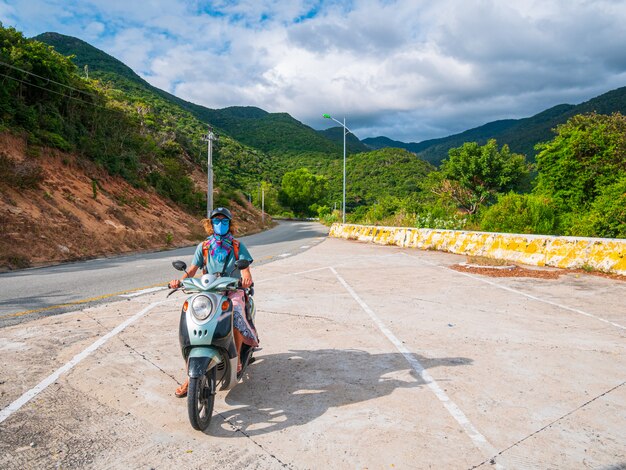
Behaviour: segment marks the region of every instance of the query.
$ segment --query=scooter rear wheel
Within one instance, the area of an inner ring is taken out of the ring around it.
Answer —
[[[187,399],[187,403],[189,419],[191,424],[194,429],[202,431],[207,429],[211,421],[214,405],[216,382],[216,370],[214,366],[202,376],[189,379],[189,385]]]

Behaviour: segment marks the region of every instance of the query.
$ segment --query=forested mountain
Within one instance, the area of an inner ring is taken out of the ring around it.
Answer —
[[[347,153],[351,153],[366,152],[372,149],[363,143],[352,133],[348,133],[346,136],[346,149]],[[322,130],[316,131],[320,134],[330,140],[335,142],[343,147],[343,127],[337,126]]]
[[[293,153],[310,152],[341,153],[341,147],[318,133],[312,128],[301,123],[286,113],[269,113],[259,108],[238,106],[221,109],[212,109],[186,101],[151,85],[140,77],[128,67],[118,60],[102,51],[79,39],[56,33],[45,33],[33,38],[53,46],[61,54],[72,57],[73,62],[82,69],[87,65],[90,76],[109,81],[125,90],[136,89],[136,85],[180,106],[201,121],[210,123],[229,136],[246,145],[268,153]]]
[[[68,115],[62,103],[73,98],[68,89],[48,112],[29,98],[14,105],[10,94],[5,97],[12,116],[6,116],[8,127],[23,126],[23,111],[31,114],[31,124],[26,126],[35,142],[77,151],[105,168],[112,174],[120,174],[134,184],[153,186],[164,195],[197,211],[202,211],[203,198],[192,183],[192,168],[205,172],[207,146],[200,138],[206,131],[207,124],[213,125],[221,136],[213,151],[216,186],[221,189],[220,197],[241,198],[236,191],[255,196],[262,181],[279,192],[284,174],[304,168],[326,179],[326,193],[320,205],[337,201],[342,185],[342,129],[338,127],[318,132],[298,122],[285,113],[270,113],[255,107],[231,107],[218,110],[206,108],[180,99],[151,85],[118,60],[78,39],[54,33],[46,33],[30,40],[6,30],[21,47],[39,49],[48,62],[64,64],[72,87],[88,89],[97,99],[105,120],[94,110],[82,118],[74,110]],[[349,179],[351,183],[349,194],[356,205],[365,204],[385,195],[406,196],[417,188],[417,181],[433,169],[411,154],[400,150],[372,152],[350,133],[347,137]],[[53,71],[42,67],[29,54],[28,61],[15,63],[24,69],[37,70],[41,77],[64,83]],[[47,101],[54,90],[44,89],[42,93]],[[277,210],[289,211],[290,205],[283,199],[285,205]]]
[[[206,211],[206,145],[198,138],[206,129],[206,125],[179,106],[150,91],[125,67],[118,69],[129,78],[118,76],[122,86],[87,77],[69,59],[42,42],[25,38],[19,31],[0,26],[0,73],[3,77],[0,89],[0,224],[3,228],[0,243],[0,267],[26,267],[32,263],[69,260],[135,250],[144,250],[189,244],[203,237],[199,220]],[[249,183],[260,181],[267,155],[224,136],[216,153],[215,204],[231,206],[241,219],[240,227],[249,231],[259,231],[262,215],[249,205],[241,193]]]
[[[484,145],[489,139],[496,139],[499,144],[508,144],[512,151],[526,155],[530,161],[534,161],[536,153],[535,144],[553,139],[554,134],[553,130],[558,125],[564,123],[574,115],[588,113],[594,111],[601,114],[610,114],[614,112],[626,113],[626,86],[606,93],[578,105],[563,104],[555,106],[528,118],[503,120],[495,121],[451,136],[423,141],[418,143],[406,143],[389,139],[385,137],[367,138],[361,141],[371,148],[393,147],[404,148],[417,154],[421,158],[438,166],[443,159],[447,158],[449,149],[461,146],[464,142],[477,142]]]
[[[200,138],[206,131],[206,124],[177,104],[175,98],[149,85],[122,63],[77,39],[54,34],[45,34],[42,39],[63,39],[66,48],[74,47],[92,63],[89,79],[70,60],[40,41],[27,39],[11,28],[0,28],[3,60],[8,79],[0,94],[2,111],[2,124],[8,128],[26,130],[33,145],[48,145],[86,157],[104,168],[112,175],[120,175],[133,184],[152,186],[164,195],[194,211],[203,211],[205,197],[192,184],[194,171],[206,171],[206,145]],[[216,186],[226,195],[234,190],[245,190],[251,183],[260,181],[267,156],[224,135],[214,153]]]

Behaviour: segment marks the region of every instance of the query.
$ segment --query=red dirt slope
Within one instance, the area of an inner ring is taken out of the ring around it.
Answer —
[[[0,133],[0,156],[17,167],[41,167],[43,179],[36,187],[22,189],[7,181],[7,171],[0,180],[0,270],[12,269],[137,251],[161,249],[189,245],[203,238],[204,234],[200,220],[186,213],[180,208],[150,189],[146,190],[135,188],[119,177],[113,177],[90,162],[56,150],[44,148],[39,156],[28,156],[25,138],[6,133]],[[244,207],[234,203],[230,206],[244,234],[261,230],[260,213],[250,205]],[[202,174],[194,175],[194,180],[200,182],[206,182]],[[273,223],[267,217],[266,225]],[[94,179],[98,183],[94,192]]]

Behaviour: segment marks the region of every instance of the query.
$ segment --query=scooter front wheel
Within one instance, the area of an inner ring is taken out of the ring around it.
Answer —
[[[191,424],[194,429],[202,431],[207,429],[211,420],[213,411],[216,385],[216,371],[214,366],[201,377],[190,378],[187,399],[187,403],[189,419]]]

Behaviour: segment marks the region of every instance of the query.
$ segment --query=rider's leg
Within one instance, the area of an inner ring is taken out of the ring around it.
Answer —
[[[234,335],[234,339],[237,351],[238,357],[238,372],[240,371],[242,366],[241,359],[241,349],[243,342],[243,336],[241,332],[236,328],[234,328],[233,331]]]
[[[188,376],[188,367],[186,363],[186,378],[184,383],[176,389],[175,394],[176,397],[181,398],[185,397],[187,395],[189,379]]]

